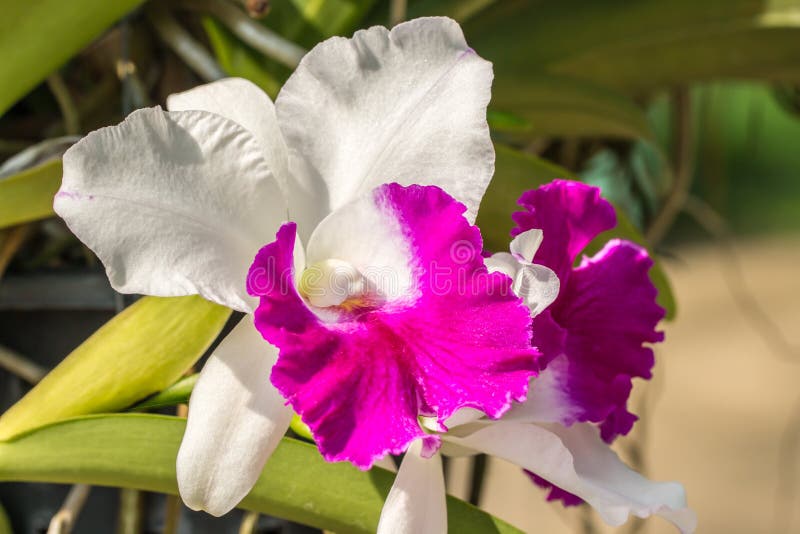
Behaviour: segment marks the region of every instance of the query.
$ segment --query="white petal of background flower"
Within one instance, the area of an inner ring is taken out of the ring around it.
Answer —
[[[513,238],[509,248],[512,255],[525,262],[531,263],[543,240],[543,232],[538,229],[532,229],[521,233]]]
[[[686,504],[685,492],[680,484],[673,482],[652,482],[627,467],[600,438],[598,430],[590,424],[576,424],[568,428],[557,425],[538,425],[499,421],[474,424],[478,429],[462,437],[449,435],[445,438],[450,442],[503,458],[540,476],[561,488],[582,498],[594,508],[609,525],[621,526],[631,514],[644,518],[654,514],[662,516],[672,522],[684,533],[693,532],[696,527],[696,517]]]
[[[560,282],[555,272],[545,266],[533,264],[526,260],[521,260],[522,253],[529,253],[532,248],[530,240],[512,241],[512,253],[502,252],[496,253],[484,261],[489,272],[501,272],[509,276],[513,281],[512,288],[515,294],[521,298],[531,311],[531,315],[535,317],[556,300],[560,290]],[[534,247],[530,257],[536,252]],[[538,242],[534,246],[538,248]],[[523,235],[531,233],[527,232]]]
[[[241,501],[255,484],[266,462],[287,430],[293,413],[283,398],[269,381],[269,374],[277,358],[278,350],[264,341],[253,325],[252,317],[247,315],[222,342],[205,365],[191,396],[187,426],[177,459],[177,477],[181,497],[190,508],[219,516],[228,512]]]
[[[489,272],[501,272],[513,279],[515,279],[521,266],[520,262],[511,254],[507,252],[499,252],[494,254],[490,257],[485,259],[485,264]]]
[[[180,111],[197,110],[215,113],[231,120],[250,132],[253,136],[263,144],[266,162],[286,195],[288,182],[291,178],[288,171],[288,154],[285,142],[278,126],[274,105],[267,94],[250,81],[239,78],[228,78],[199,86],[184,92],[170,95],[167,100],[167,106],[170,111]]]
[[[338,208],[360,194],[384,183],[437,185],[468,206],[468,218],[473,222],[481,199],[494,170],[494,151],[485,117],[493,75],[491,65],[469,48],[457,23],[447,18],[422,18],[397,25],[390,31],[380,26],[357,32],[352,39],[332,38],[320,44],[307,54],[283,88],[276,101],[277,117],[290,152],[290,169],[300,185],[300,191],[290,191],[290,212],[294,214],[297,203],[314,203],[318,212],[312,219],[297,219],[301,236],[306,239],[314,225],[329,212]]]
[[[92,132],[66,152],[63,159],[64,173],[61,187],[53,206],[74,233],[98,255],[114,288],[123,293],[138,293],[157,296],[178,296],[194,294],[241,311],[249,311],[255,302],[246,294],[246,278],[249,266],[260,247],[272,240],[286,213],[284,198],[265,159],[262,144],[241,126],[218,115],[196,111],[166,113],[157,107],[135,111],[121,124]]]
[[[510,422],[547,423],[558,423],[573,419],[577,416],[575,407],[565,388],[564,380],[568,372],[569,361],[566,356],[562,354],[551,361],[543,371],[531,382],[527,398],[524,402],[515,404],[503,417],[503,421]]]
[[[421,456],[422,440],[415,440],[407,451],[381,513],[377,534],[445,534],[447,530],[447,516],[444,477],[442,467],[441,457],[438,453],[427,459]]]
[[[522,264],[514,280],[513,287],[513,292],[522,299],[531,311],[531,315],[535,317],[556,300],[560,289],[560,282],[555,272],[545,266],[534,264]]]

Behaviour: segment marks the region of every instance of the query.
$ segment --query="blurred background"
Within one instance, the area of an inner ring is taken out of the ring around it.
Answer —
[[[653,478],[683,481],[703,533],[800,532],[800,198],[800,0],[408,0],[119,0],[30,1],[0,0],[0,368],[0,409],[6,409],[67,354],[130,301],[111,291],[98,261],[52,214],[52,198],[61,180],[60,155],[81,136],[145,106],[163,105],[167,95],[228,75],[251,79],[274,98],[305,51],[327,37],[425,15],[447,15],[459,21],[472,48],[494,63],[495,77],[489,120],[497,150],[497,170],[478,217],[488,249],[505,250],[519,193],[557,177],[579,179],[601,187],[617,208],[621,223],[615,234],[646,244],[659,259],[653,275],[669,319],[663,325],[668,341],[658,348],[654,380],[637,383],[632,405],[641,418],[633,433],[614,445],[627,461]],[[217,521],[181,509],[173,499],[107,489],[72,489],[44,484],[0,484],[0,533],[9,522],[17,533],[45,532],[64,502],[83,508],[74,532],[146,532],[315,532],[274,519],[233,516]],[[474,502],[528,532],[611,532],[588,510],[544,502],[544,493],[514,467],[499,461],[451,461],[448,478],[451,493]],[[632,521],[615,532],[671,532],[665,521]]]

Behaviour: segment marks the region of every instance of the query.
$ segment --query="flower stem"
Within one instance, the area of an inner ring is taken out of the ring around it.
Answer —
[[[62,115],[64,122],[65,131],[67,135],[78,135],[80,132],[80,123],[78,111],[73,99],[65,82],[59,73],[55,72],[47,78],[47,83],[49,88],[56,100]]]
[[[404,21],[406,17],[407,5],[407,0],[391,0],[390,11],[390,27],[398,24]]]
[[[233,33],[250,46],[267,56],[292,69],[298,65],[306,50],[293,42],[286,39],[253,19],[237,7],[227,2],[215,0],[182,0],[179,5],[185,8],[194,9],[205,12],[215,17]]]
[[[47,534],[70,534],[90,492],[91,486],[84,484],[75,484],[70,490],[62,506],[50,521]]]
[[[146,9],[147,16],[161,39],[199,76],[206,81],[213,81],[225,77],[225,73],[204,47],[199,43],[182,27],[178,23],[165,7],[159,2],[150,2]]]

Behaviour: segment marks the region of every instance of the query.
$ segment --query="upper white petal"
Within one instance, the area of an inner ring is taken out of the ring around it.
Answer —
[[[543,232],[538,229],[532,229],[521,233],[514,237],[510,245],[510,252],[519,259],[526,262],[531,263],[543,240]]]
[[[241,311],[249,311],[254,303],[245,290],[248,268],[260,247],[273,239],[278,226],[285,219],[286,209],[282,194],[264,157],[261,144],[246,130],[234,122],[212,113],[193,111],[167,113],[157,107],[135,111],[121,124],[92,132],[66,152],[63,159],[64,174],[61,188],[55,199],[54,208],[74,233],[98,255],[114,288],[121,292],[165,296],[199,294],[208,299]]]
[[[445,486],[441,458],[438,453],[427,459],[421,456],[422,440],[415,440],[407,451],[381,513],[377,534],[445,534],[447,530],[447,519]]]
[[[501,272],[514,280],[521,267],[521,263],[511,254],[507,252],[499,252],[494,254],[490,257],[485,259],[485,264],[489,272]]]
[[[191,396],[187,426],[177,459],[177,477],[180,494],[186,505],[195,510],[204,510],[213,515],[219,516],[228,512],[244,498],[256,482],[267,460],[288,428],[293,413],[268,378],[277,358],[278,350],[263,340],[253,325],[252,318],[248,314],[223,341],[205,365]]]
[[[184,92],[170,95],[167,100],[167,106],[170,111],[181,111],[196,110],[212,112],[232,120],[247,130],[263,145],[266,162],[286,194],[287,182],[291,179],[288,172],[288,154],[285,142],[278,126],[274,105],[268,95],[250,81],[239,78],[227,78],[196,87]]]
[[[447,18],[421,18],[397,25],[390,31],[380,26],[357,32],[352,39],[332,38],[318,45],[306,55],[275,101],[278,119],[289,148],[291,173],[297,177],[299,186],[290,196],[290,210],[295,214],[297,202],[312,206],[315,211],[299,222],[301,236],[307,236],[318,220],[360,194],[384,183],[438,185],[468,207],[468,218],[473,221],[481,199],[494,170],[494,152],[485,118],[493,74],[491,65],[468,47],[457,23]]]
[[[545,310],[558,296],[560,288],[560,282],[555,272],[545,266],[534,264],[522,264],[514,280],[513,287],[514,293],[523,300],[530,310],[533,317]]]
[[[659,515],[671,521],[684,533],[694,532],[696,525],[696,517],[686,504],[685,492],[680,484],[672,482],[652,482],[627,467],[600,438],[596,427],[583,423],[566,428],[560,425],[536,425],[501,421],[489,423],[473,423],[478,430],[460,437],[447,434],[445,440],[503,458],[540,476],[559,487],[580,497],[593,506],[609,525],[618,526],[625,523],[630,513],[643,518],[653,514]]]
[[[513,282],[512,286],[514,293],[522,299],[530,310],[533,317],[540,313],[556,300],[560,290],[560,282],[554,271],[544,266],[520,260],[520,251],[530,249],[530,244],[523,241],[515,247],[513,241],[511,250],[515,254],[503,252],[496,253],[485,260],[486,267],[491,272],[501,272],[512,278]]]

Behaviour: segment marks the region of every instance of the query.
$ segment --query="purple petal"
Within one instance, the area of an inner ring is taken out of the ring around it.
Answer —
[[[553,310],[554,318],[568,333],[566,351],[572,359],[587,362],[603,378],[611,380],[619,374],[649,378],[654,361],[652,350],[642,344],[662,341],[664,336],[655,329],[665,312],[656,302],[657,290],[647,274],[653,264],[645,249],[631,242],[611,239],[593,258],[585,258],[579,267],[573,271],[570,281]]]
[[[585,421],[599,424],[602,438],[608,442],[629,432],[637,418],[626,409],[633,377],[650,378],[654,359],[652,350],[644,344],[663,341],[663,334],[655,329],[665,312],[655,302],[657,291],[647,275],[652,263],[645,249],[626,241],[612,240],[592,258],[584,258],[577,268],[572,267],[577,256],[596,235],[616,225],[613,207],[599,196],[599,189],[576,182],[556,181],[539,189],[525,193],[519,201],[527,210],[513,215],[518,226],[514,233],[536,228],[543,229],[544,239],[534,260],[555,270],[561,279],[561,293],[549,309],[534,319],[533,343],[543,352],[542,388],[537,390],[537,380],[533,381],[528,403],[535,402],[537,407],[552,407],[552,419],[566,426]],[[574,504],[577,498],[554,487],[547,498],[563,500],[567,504]],[[540,478],[536,483],[544,487],[553,487]]]
[[[600,189],[574,181],[554,180],[553,182],[523,194],[517,202],[527,210],[511,215],[517,226],[512,232],[512,236],[534,228],[543,230],[544,240],[532,262],[550,267],[558,275],[563,287],[576,258],[589,242],[602,232],[610,229],[616,226],[616,215],[612,205],[600,197]]]
[[[564,506],[576,506],[582,504],[584,501],[579,497],[556,486],[555,486],[543,478],[528,470],[523,470],[526,475],[538,486],[544,489],[549,489],[546,499],[548,502],[555,501],[561,501]]]
[[[437,187],[386,185],[374,190],[374,203],[390,218],[395,219],[411,251],[415,278],[414,294],[408,298],[321,319],[309,309],[293,285],[292,261],[295,227],[289,223],[279,230],[276,241],[262,248],[253,264],[248,289],[262,300],[255,314],[256,326],[265,338],[281,350],[270,379],[313,431],[323,456],[330,461],[347,460],[364,469],[385,454],[403,452],[411,441],[425,435],[418,422],[418,415],[435,416],[441,423],[461,407],[474,407],[497,419],[516,400],[524,400],[529,380],[536,372],[538,352],[530,346],[530,319],[527,308],[511,291],[511,279],[500,273],[487,273],[480,253],[482,246],[479,231],[462,216],[466,208]],[[364,239],[368,239],[370,228],[364,228]]]

